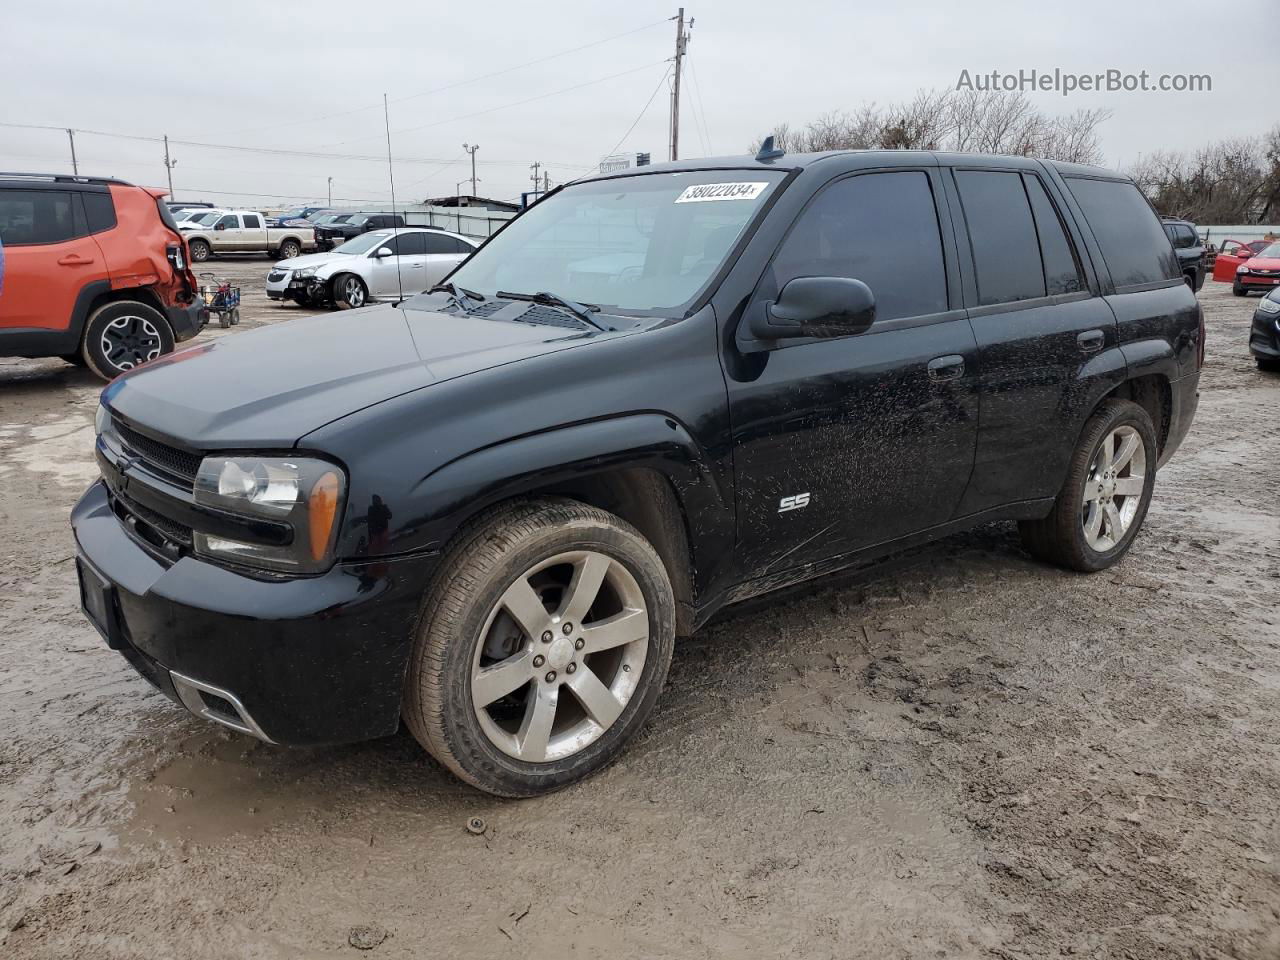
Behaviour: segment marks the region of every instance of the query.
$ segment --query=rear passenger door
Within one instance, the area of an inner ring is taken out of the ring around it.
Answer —
[[[1098,396],[1124,377],[1124,360],[1118,350],[1115,318],[1099,292],[1064,217],[1061,198],[1055,198],[1037,170],[956,166],[948,179],[957,212],[957,237],[965,270],[965,303],[981,357],[982,370],[976,459],[973,476],[959,513],[966,516],[1017,502],[1054,497],[1059,492],[1076,439]]]
[[[266,231],[260,215],[256,214],[243,214],[242,219],[242,226],[239,239],[239,250],[259,251],[267,248]]]
[[[461,250],[464,245],[452,237],[442,234],[428,232],[422,235],[425,241],[427,288],[438,283],[460,263],[465,255]]]

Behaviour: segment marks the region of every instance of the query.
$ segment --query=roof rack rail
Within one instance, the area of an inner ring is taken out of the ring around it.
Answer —
[[[112,177],[99,177],[86,175],[22,172],[0,171],[0,179],[22,179],[37,180],[61,183],[116,184],[132,186],[130,182]]]

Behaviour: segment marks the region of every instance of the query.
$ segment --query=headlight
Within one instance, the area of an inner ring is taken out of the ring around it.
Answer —
[[[1237,267],[1237,273],[1248,273],[1249,271],[1248,267],[1243,264]]]
[[[95,434],[99,436],[103,434],[110,422],[110,416],[105,406],[100,403],[97,408],[94,422]]]
[[[1259,301],[1258,310],[1265,314],[1280,314],[1280,301],[1274,300],[1269,296]]]
[[[286,536],[264,536],[262,542],[234,539],[195,531],[192,539],[197,554],[272,570],[306,573],[321,572],[333,564],[332,552],[345,491],[345,472],[327,461],[306,458],[208,457],[202,463],[195,482],[194,499],[197,504],[236,515],[269,522],[266,529]]]
[[[302,278],[314,276],[317,268],[311,267],[295,269],[292,276]]]

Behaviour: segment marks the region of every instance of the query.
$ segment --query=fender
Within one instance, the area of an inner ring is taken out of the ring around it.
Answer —
[[[111,282],[107,278],[88,282],[78,292],[66,327],[62,329],[11,328],[0,332],[0,355],[37,358],[77,353],[80,349],[84,326],[95,301],[111,292]]]
[[[1172,345],[1164,338],[1155,337],[1127,342],[1121,345],[1120,349],[1126,361],[1130,378],[1160,374],[1172,382],[1182,376],[1178,356]]]
[[[415,514],[427,518],[422,530],[431,538],[421,547],[439,550],[464,522],[483,509],[505,499],[567,485],[595,474],[632,467],[648,467],[670,480],[689,524],[690,546],[714,551],[717,544],[732,545],[733,514],[731,501],[721,491],[702,451],[684,426],[667,414],[649,412],[575,424],[505,441],[457,458],[426,475],[409,494]]]

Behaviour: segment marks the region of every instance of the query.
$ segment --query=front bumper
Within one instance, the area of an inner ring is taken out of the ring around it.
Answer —
[[[323,289],[323,281],[318,279],[313,275],[299,277],[292,271],[282,271],[273,269],[268,275],[265,291],[269,300],[290,300],[301,302],[315,298]]]
[[[149,681],[193,713],[278,744],[307,745],[356,741],[391,734],[398,728],[403,679],[424,588],[438,559],[426,556],[337,565],[325,575],[311,578],[256,578],[189,556],[170,562],[132,535],[114,509],[104,482],[92,484],[72,512],[71,521],[85,584],[101,584],[97,602],[84,601],[105,637]]]
[[[1236,274],[1235,281],[1247,289],[1254,290],[1268,291],[1280,285],[1280,274],[1252,274]]]
[[[1269,360],[1280,359],[1280,314],[1265,314],[1258,309],[1253,316],[1250,334],[1249,347],[1252,354],[1257,357]]]
[[[195,336],[208,321],[209,317],[208,306],[197,300],[187,305],[180,304],[166,308],[166,315],[176,341],[180,342],[190,339]]]

